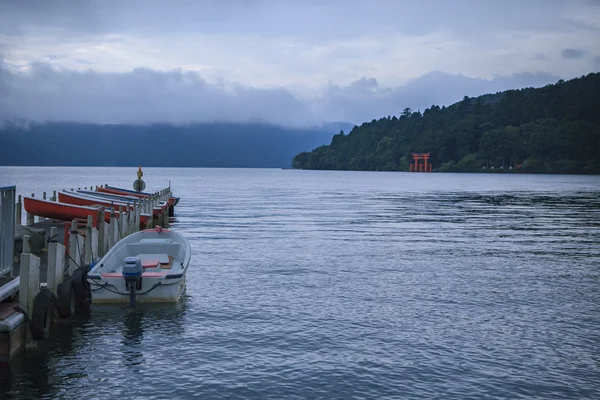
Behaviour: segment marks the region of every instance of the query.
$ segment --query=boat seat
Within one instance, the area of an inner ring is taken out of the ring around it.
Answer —
[[[143,268],[157,268],[159,263],[161,268],[166,269],[171,268],[171,264],[173,259],[173,257],[166,254],[138,254],[137,257],[139,257],[142,263]]]
[[[172,243],[172,240],[169,238],[147,238],[145,239],[141,239],[139,242],[139,243],[144,244],[152,243],[153,244],[165,244]]]
[[[156,270],[160,270],[160,264],[159,260],[155,259],[146,259],[141,261],[143,270],[153,269]]]

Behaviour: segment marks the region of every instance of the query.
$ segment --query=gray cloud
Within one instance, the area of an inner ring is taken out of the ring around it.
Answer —
[[[447,1],[429,0],[411,1],[389,0],[302,0],[175,0],[167,2],[160,0],[97,0],[75,1],[15,0],[3,0],[0,4],[0,31],[25,34],[28,27],[59,28],[67,33],[72,32],[95,35],[107,33],[126,32],[173,34],[179,32],[234,32],[246,34],[259,33],[266,36],[302,36],[320,40],[361,36],[376,29],[381,33],[401,32],[411,34],[425,34],[438,29],[455,31],[469,36],[476,32],[479,36],[498,31],[516,29],[528,31],[571,29],[567,22],[577,20],[576,16],[570,16],[568,11],[595,6],[587,0],[554,1],[540,0],[505,0],[501,2],[493,0],[465,0]]]
[[[71,121],[97,123],[170,123],[179,124],[220,121],[239,122],[265,122],[290,126],[307,126],[334,121],[361,122],[389,115],[398,115],[403,108],[423,109],[434,104],[447,105],[460,100],[465,95],[472,96],[526,86],[539,86],[555,82],[559,77],[542,74],[522,74],[488,80],[434,72],[397,87],[381,87],[375,78],[362,78],[346,86],[331,85],[318,95],[305,98],[294,94],[285,89],[260,89],[229,83],[216,84],[208,83],[200,74],[178,70],[163,72],[140,68],[127,73],[99,73],[91,71],[81,72],[53,68],[46,64],[36,64],[28,72],[12,72],[5,68],[0,69],[0,119],[21,119],[39,122],[50,121]]]
[[[0,0],[0,85],[0,117],[36,120],[145,123],[149,122],[256,121],[300,125],[339,120],[358,123],[398,112],[406,107],[416,109],[453,103],[463,97],[525,86],[538,86],[597,70],[599,61],[590,56],[600,54],[598,0],[459,0],[451,1],[429,0],[414,1],[388,0],[224,0],[90,0],[84,1]]]
[[[568,60],[572,60],[579,59],[586,57],[588,54],[588,52],[582,49],[566,48],[567,49],[563,49],[561,53],[563,58]]]
[[[19,118],[35,121],[72,121],[102,123],[150,123],[165,122],[179,124],[206,121],[228,121],[232,122],[263,121],[293,125],[302,125],[315,122],[306,106],[284,89],[265,90],[238,85],[220,86],[208,83],[197,74],[190,72],[177,71],[161,72],[140,68],[127,73],[97,73],[92,71],[82,72],[55,69],[45,64],[37,64],[27,73],[16,73],[0,69],[0,118]]]

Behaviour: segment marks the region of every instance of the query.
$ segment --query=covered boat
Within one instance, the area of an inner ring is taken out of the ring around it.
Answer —
[[[64,191],[58,191],[58,198],[59,202],[77,205],[88,206],[97,206],[112,207],[116,209],[122,207],[125,211],[133,209],[132,203],[127,203],[127,202],[95,197],[79,193]]]
[[[96,216],[98,207],[90,206],[83,206],[34,198],[26,196],[23,199],[23,203],[25,211],[30,214],[46,218],[68,221],[77,218],[86,219],[90,214],[94,219],[94,226],[96,223]],[[105,210],[104,216],[105,222],[110,222],[111,210]],[[119,213],[116,210],[117,219]]]
[[[185,288],[185,279],[191,256],[191,248],[188,240],[181,234],[167,229],[157,228],[141,231],[128,236],[120,241],[88,272],[87,279],[91,288],[92,304],[113,303],[131,303],[174,302],[180,298]]]
[[[138,192],[127,189],[114,187],[107,185],[103,187],[97,187],[97,191],[103,193],[121,195],[125,195],[134,196],[140,198],[146,198],[152,195],[146,192]],[[167,202],[169,206],[173,206],[177,205],[180,199],[179,197],[170,197],[168,202]]]
[[[98,192],[82,191],[74,192],[62,191],[58,193],[59,201],[70,204],[85,205],[101,205],[107,207],[113,207],[118,210],[121,205],[124,211],[133,209],[133,201],[125,196],[111,195],[105,194]],[[161,203],[162,205],[157,207],[153,207],[153,217],[159,217],[166,207],[166,203]],[[140,200],[136,198],[132,198],[135,200]]]
[[[93,223],[95,227],[98,221],[96,221],[98,209],[102,205],[94,205],[86,206],[46,200],[26,196],[22,199],[25,211],[30,214],[41,217],[65,221],[70,221],[74,219],[86,219],[90,214],[93,218]],[[140,214],[140,226],[147,227],[150,221],[150,214]],[[105,207],[104,218],[105,222],[110,222],[111,210]],[[118,206],[114,211],[117,218],[119,218]]]

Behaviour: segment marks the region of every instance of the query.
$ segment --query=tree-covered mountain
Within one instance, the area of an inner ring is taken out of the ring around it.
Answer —
[[[309,152],[300,152],[292,160],[293,168],[304,169],[374,170],[408,171],[412,152],[430,152],[434,169],[441,171],[458,171],[507,170],[546,173],[600,173],[600,73],[594,73],[567,81],[562,81],[540,88],[513,90],[471,98],[465,96],[463,100],[448,107],[432,106],[422,112],[405,109],[398,118],[390,116],[356,126],[347,136],[343,131],[333,137],[329,145],[320,146]]]
[[[139,165],[169,167],[290,167],[293,155],[329,142],[334,133],[342,126],[346,128],[351,125],[339,123],[312,129],[295,129],[263,124],[240,124],[218,123],[183,126],[166,125],[107,125],[64,123],[31,124],[24,128],[22,124],[6,123],[0,129],[0,165],[63,166],[135,166]]]

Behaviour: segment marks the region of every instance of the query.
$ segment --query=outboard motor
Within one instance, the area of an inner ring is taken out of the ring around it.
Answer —
[[[126,282],[126,287],[129,291],[130,299],[130,306],[135,306],[136,302],[136,290],[141,290],[142,283],[141,278],[143,271],[142,263],[139,257],[126,257],[123,264],[122,274]]]

